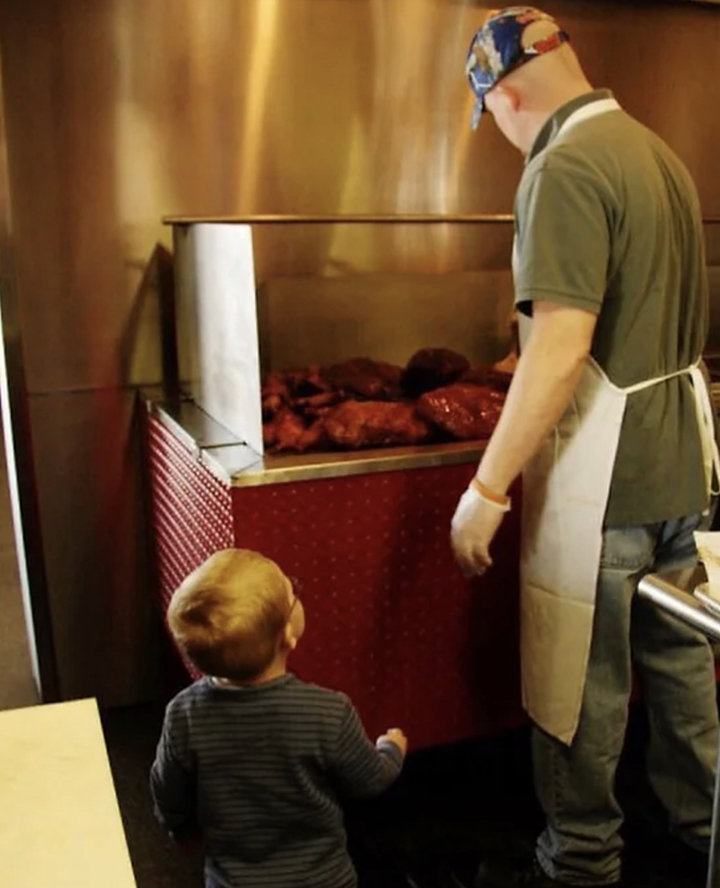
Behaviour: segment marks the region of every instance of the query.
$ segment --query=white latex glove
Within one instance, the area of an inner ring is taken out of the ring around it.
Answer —
[[[465,576],[481,575],[493,564],[489,551],[490,545],[508,509],[486,500],[474,487],[469,487],[461,497],[451,522],[451,542],[456,559]]]

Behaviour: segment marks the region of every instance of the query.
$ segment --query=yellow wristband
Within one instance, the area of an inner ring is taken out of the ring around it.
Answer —
[[[511,498],[507,495],[499,494],[495,492],[488,487],[476,477],[473,477],[471,484],[481,496],[488,501],[502,508],[506,511],[509,511],[511,507]]]

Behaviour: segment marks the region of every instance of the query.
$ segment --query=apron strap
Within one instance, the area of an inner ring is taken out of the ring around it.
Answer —
[[[690,375],[695,403],[702,448],[707,490],[710,495],[720,494],[720,455],[715,435],[714,412],[704,376],[699,366],[701,358],[698,358],[693,364],[680,370],[644,381],[624,388],[617,386],[604,375],[611,387],[618,391],[628,395],[651,387],[662,382],[685,375]]]
[[[690,375],[694,382],[693,371],[698,370],[700,358],[692,364],[692,365],[664,375],[646,380],[624,388],[617,387],[611,382],[610,384],[618,390],[623,392],[628,395],[640,391],[644,390],[662,382],[685,375]]]
[[[720,455],[715,435],[714,411],[704,376],[699,367],[695,363],[689,370],[693,386],[698,418],[705,468],[707,488],[711,495],[718,495],[720,491]]]

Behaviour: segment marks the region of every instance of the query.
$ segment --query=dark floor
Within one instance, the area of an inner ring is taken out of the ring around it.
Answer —
[[[541,819],[532,793],[527,732],[521,731],[501,737],[411,754],[399,782],[380,800],[353,805],[347,812],[348,830],[362,888],[469,888],[479,859],[485,855],[516,854],[531,849]],[[202,888],[201,863],[197,854],[184,852],[172,844],[153,820],[147,795],[147,779],[162,721],[162,706],[146,706],[104,711],[103,719],[106,741],[138,888]],[[703,880],[670,867],[652,799],[641,777],[644,730],[641,713],[633,712],[625,757],[620,770],[618,794],[627,816],[626,831],[625,884],[630,888],[702,888]]]

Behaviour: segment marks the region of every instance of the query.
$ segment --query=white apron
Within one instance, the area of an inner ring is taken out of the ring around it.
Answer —
[[[590,357],[566,413],[523,473],[522,536],[520,572],[521,588],[521,641],[523,705],[535,724],[568,745],[577,732],[591,642],[604,519],[623,417],[628,395],[682,374],[691,376],[701,434],[707,485],[710,492],[713,466],[720,477],[720,460],[715,442],[712,406],[705,381],[697,363],[669,375],[651,379],[625,389],[614,386],[596,362]],[[585,106],[567,119],[562,131],[582,120],[619,107],[614,100],[602,100]],[[525,336],[529,322],[521,323],[521,339]]]

